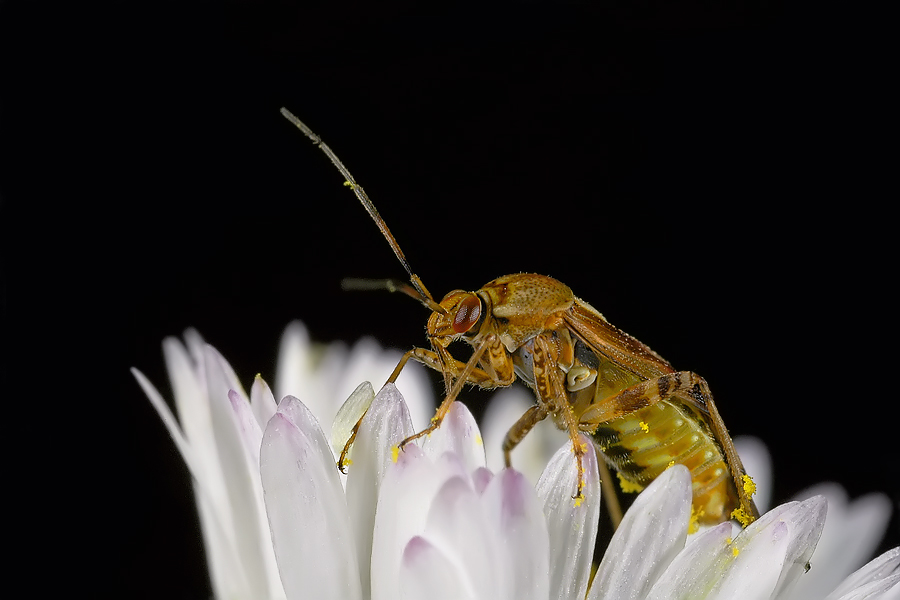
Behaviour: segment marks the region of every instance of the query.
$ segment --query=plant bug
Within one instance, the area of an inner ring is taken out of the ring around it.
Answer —
[[[733,516],[746,525],[760,516],[752,498],[752,487],[705,380],[691,371],[677,371],[649,347],[609,323],[598,310],[575,296],[568,286],[546,275],[519,273],[497,278],[476,291],[453,290],[437,302],[411,268],[393,235],[364,191],[326,143],[284,107],[280,111],[330,158],[383,234],[409,276],[411,285],[393,280],[349,282],[350,287],[373,287],[406,293],[433,311],[426,326],[431,348],[413,348],[404,355],[387,382],[394,382],[410,357],[442,373],[447,393],[428,427],[400,443],[400,447],[437,429],[466,382],[485,389],[510,386],[517,377],[534,390],[537,402],[509,429],[503,444],[505,463],[511,465],[511,451],[537,423],[548,417],[569,434],[578,466],[579,480],[575,498],[582,497],[584,449],[579,441],[579,433],[589,433],[608,463],[619,472],[621,479],[641,489],[672,464],[685,464],[692,476],[694,514],[699,524],[716,524]],[[466,362],[456,359],[448,348],[454,341],[464,341],[475,349]],[[341,454],[338,465],[342,469],[356,429]],[[609,507],[615,524],[622,518],[616,507]]]

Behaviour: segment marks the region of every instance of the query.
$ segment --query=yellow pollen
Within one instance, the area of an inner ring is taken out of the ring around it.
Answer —
[[[398,460],[399,454],[400,449],[398,448],[400,447],[395,445],[391,448],[392,456],[392,460],[395,464]]]
[[[648,424],[642,421],[638,423],[643,432],[647,433],[648,431],[649,433],[649,428]]]
[[[756,492],[756,484],[749,475],[745,474],[742,477],[742,483],[744,492],[749,496],[753,496]]]
[[[588,448],[586,443],[577,443],[573,442],[571,451],[576,454],[580,452],[583,454],[587,452]]]
[[[483,445],[483,440],[481,436],[479,435],[478,435],[475,440],[478,445]]]
[[[699,529],[699,519],[706,514],[703,508],[698,508],[692,504],[691,509],[691,514],[689,520],[688,529],[688,533],[691,534],[696,533]]]
[[[675,461],[673,460],[667,464],[667,468],[669,468],[675,465]]]
[[[748,525],[752,522],[752,518],[744,511],[743,507],[738,507],[731,512],[731,517],[736,520],[744,527]]]
[[[624,493],[637,493],[643,490],[645,488],[639,484],[630,481],[624,478],[620,471],[616,473],[619,480],[620,487]]]
[[[733,546],[732,549],[732,553],[734,557],[738,556],[738,555],[740,552],[740,550],[735,546]]]
[[[349,181],[345,181],[343,185],[352,189],[355,189],[356,187],[357,186]]]
[[[348,458],[346,458],[343,463],[344,467],[349,467],[351,464],[352,466],[352,460]]]

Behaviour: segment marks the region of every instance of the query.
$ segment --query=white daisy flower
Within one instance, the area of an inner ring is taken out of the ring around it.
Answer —
[[[573,500],[577,474],[568,439],[562,443],[533,488],[526,477],[511,468],[494,473],[487,469],[479,429],[464,405],[456,403],[440,428],[419,446],[411,444],[398,453],[396,445],[415,431],[407,404],[394,385],[385,386],[375,399],[370,385],[356,387],[351,408],[338,412],[333,390],[354,385],[340,373],[349,364],[337,358],[323,358],[321,371],[313,371],[304,332],[295,326],[286,334],[279,366],[278,387],[290,393],[277,405],[266,383],[258,376],[247,397],[226,361],[194,333],[187,334],[187,349],[174,339],[163,343],[180,419],[177,423],[159,394],[137,370],[134,374],[161,416],[192,473],[215,596],[220,599],[317,598],[545,598],[789,598],[804,585],[807,564],[825,527],[826,500],[822,495],[777,507],[735,536],[728,522],[689,538],[690,476],[683,466],[670,468],[637,497],[611,542],[592,581],[590,567],[601,507],[596,451],[586,440],[584,501]],[[900,592],[900,553],[895,549],[845,579],[829,598],[887,598]],[[371,403],[354,444],[345,487],[335,465],[335,453],[320,425],[337,416],[336,431],[348,431],[341,420]],[[373,346],[366,354],[376,364],[379,350]]]

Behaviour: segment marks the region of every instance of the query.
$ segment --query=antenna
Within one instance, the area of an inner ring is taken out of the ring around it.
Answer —
[[[413,273],[399,245],[375,207],[363,189],[355,180],[351,174],[330,148],[324,143],[320,137],[283,106],[280,110],[281,114],[305,134],[317,146],[321,149],[345,178],[345,185],[351,188],[359,200],[378,227],[410,277],[411,282],[426,306],[434,310],[438,307],[438,312],[446,314],[445,310],[436,303],[418,276]]]
[[[341,280],[341,288],[344,290],[361,290],[365,291],[378,290],[384,290],[390,292],[399,292],[419,301],[431,310],[442,314],[447,315],[448,311],[442,306],[431,298],[425,296],[418,290],[406,283],[398,280],[390,279],[375,279],[345,278]]]

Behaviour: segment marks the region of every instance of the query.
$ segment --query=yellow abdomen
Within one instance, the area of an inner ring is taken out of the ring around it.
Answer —
[[[654,405],[601,424],[593,436],[609,464],[620,473],[623,479],[643,487],[649,484],[664,470],[674,464],[682,464],[689,469],[692,479],[694,508],[700,524],[713,524],[722,522],[738,504],[730,472],[722,452],[703,416],[676,401],[661,401]]]

